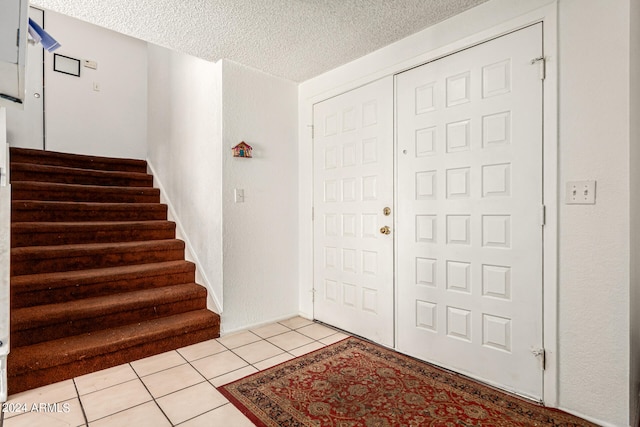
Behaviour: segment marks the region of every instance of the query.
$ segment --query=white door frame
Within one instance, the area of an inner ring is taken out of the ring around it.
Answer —
[[[557,1],[534,10],[506,10],[503,17],[494,15],[491,19],[496,19],[492,27],[414,56],[408,55],[400,59],[397,55],[389,55],[390,60],[373,72],[358,69],[359,74],[350,69],[336,70],[339,78],[331,80],[330,72],[300,89],[299,124],[300,220],[300,281],[299,306],[301,316],[313,318],[313,234],[312,211],[313,177],[312,132],[309,126],[313,119],[313,104],[345,92],[385,76],[392,75],[429,62],[539,22],[543,23],[543,43],[546,62],[546,76],[544,84],[543,115],[543,202],[546,207],[546,219],[543,231],[543,336],[546,355],[546,368],[543,375],[543,399],[546,406],[555,407],[559,406],[558,389],[558,210],[559,185],[558,174],[558,81]],[[363,58],[365,65],[368,58]]]

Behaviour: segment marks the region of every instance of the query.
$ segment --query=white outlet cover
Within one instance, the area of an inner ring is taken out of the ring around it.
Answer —
[[[592,180],[588,180],[586,181],[568,181],[566,185],[566,204],[595,204],[596,181]]]

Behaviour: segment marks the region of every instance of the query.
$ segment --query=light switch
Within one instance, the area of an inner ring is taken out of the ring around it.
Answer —
[[[568,181],[566,185],[566,204],[595,204],[595,197],[596,181]]]
[[[244,201],[244,190],[242,189],[235,189],[234,192],[235,203],[243,203]]]

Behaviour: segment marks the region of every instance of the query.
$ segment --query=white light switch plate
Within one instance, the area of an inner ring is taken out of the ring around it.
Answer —
[[[566,204],[595,204],[595,199],[596,181],[568,181],[566,185]]]

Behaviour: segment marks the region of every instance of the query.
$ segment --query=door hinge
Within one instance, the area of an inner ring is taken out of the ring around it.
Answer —
[[[539,69],[540,79],[543,80],[546,78],[546,59],[544,56],[540,56],[531,60],[531,65],[533,65],[537,63],[539,64]]]
[[[545,226],[546,224],[546,206],[544,205],[541,206],[540,220],[540,224],[541,226]]]
[[[544,370],[546,369],[546,353],[545,349],[539,348],[541,349],[535,349],[531,351],[534,356],[539,359],[539,360],[541,364],[541,369]]]
[[[316,289],[314,288],[311,289],[312,298],[312,302],[315,302],[315,299]]]
[[[311,136],[312,140],[314,139],[315,135],[314,128],[315,130],[314,125],[309,125],[307,126],[311,128]]]

